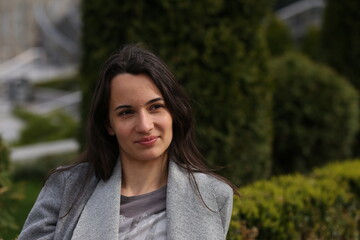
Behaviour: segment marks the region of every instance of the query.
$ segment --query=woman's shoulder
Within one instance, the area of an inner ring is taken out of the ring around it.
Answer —
[[[233,196],[233,189],[225,182],[219,178],[218,178],[213,175],[206,173],[194,173],[195,178],[200,188],[202,188],[208,191],[212,191],[214,195],[227,196]]]
[[[65,206],[70,206],[77,197],[79,193],[84,193],[85,195],[89,192],[92,192],[98,182],[98,180],[92,172],[90,171],[88,163],[80,163],[67,166],[62,166],[57,168],[49,177],[45,183],[44,188],[51,191],[49,192],[59,192],[63,197],[64,201],[62,204]]]
[[[89,167],[89,163],[85,163],[87,162],[83,163],[79,163],[68,165],[61,166],[57,167],[54,173],[60,172],[66,174],[64,175],[81,174],[88,171]]]
[[[90,174],[89,163],[77,163],[79,164],[74,164],[65,166],[61,166],[57,168],[52,172],[47,180],[47,182],[57,181],[61,180],[68,183],[74,182],[78,182],[80,180],[85,179],[85,177],[92,177],[88,174]]]
[[[232,205],[234,193],[233,189],[225,182],[213,175],[206,173],[195,173],[194,175],[198,188],[200,192],[201,196],[209,208],[213,209],[217,209],[220,211],[226,211],[232,208]]]
[[[223,195],[232,196],[233,194],[233,190],[231,186],[220,178],[221,177],[218,178],[216,174],[202,172],[200,171],[193,171],[189,172],[185,167],[178,163],[174,161],[172,161],[170,167],[170,169],[175,177],[172,178],[177,178],[174,180],[180,181],[181,177],[186,175],[190,178],[186,178],[190,181],[191,184],[192,180],[191,174],[197,185],[197,186],[201,192],[206,192],[211,193],[217,195]],[[178,173],[179,174],[174,174],[174,172]]]

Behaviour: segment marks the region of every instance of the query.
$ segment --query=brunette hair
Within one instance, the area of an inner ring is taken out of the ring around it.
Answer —
[[[86,148],[82,155],[79,157],[78,162],[89,162],[89,168],[99,179],[108,180],[111,176],[119,154],[119,149],[116,137],[109,134],[107,130],[108,122],[111,81],[116,75],[124,73],[135,74],[145,74],[149,76],[160,91],[169,110],[173,120],[173,138],[168,150],[169,159],[173,160],[181,167],[187,170],[190,176],[192,185],[196,187],[196,192],[200,193],[193,174],[197,172],[205,173],[213,176],[229,185],[233,188],[235,193],[237,193],[236,188],[230,181],[216,174],[210,169],[205,164],[196,143],[195,138],[194,121],[190,101],[183,89],[165,63],[158,57],[151,52],[142,48],[137,45],[127,45],[108,58],[102,67],[94,93],[89,115],[86,136],[87,143]]]

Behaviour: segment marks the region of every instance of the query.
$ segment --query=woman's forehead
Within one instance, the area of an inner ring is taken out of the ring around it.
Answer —
[[[135,103],[139,105],[142,105],[146,103],[150,100],[157,98],[163,98],[163,97],[160,91],[156,86],[153,81],[149,76],[145,74],[140,74],[136,75],[125,73],[127,74],[120,74],[114,77],[111,83],[110,104],[112,101],[117,104]]]

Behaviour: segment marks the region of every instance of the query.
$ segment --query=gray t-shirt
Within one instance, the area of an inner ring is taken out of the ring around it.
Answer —
[[[166,235],[167,231],[166,226],[166,186],[149,193],[131,197],[121,196],[121,207],[119,235],[119,240],[167,240]]]

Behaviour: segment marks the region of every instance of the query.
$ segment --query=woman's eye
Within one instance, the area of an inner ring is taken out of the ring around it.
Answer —
[[[133,113],[133,111],[129,110],[126,110],[122,111],[118,114],[121,116],[125,116]]]
[[[151,110],[156,110],[160,108],[163,108],[165,106],[161,104],[155,104],[151,106]]]

